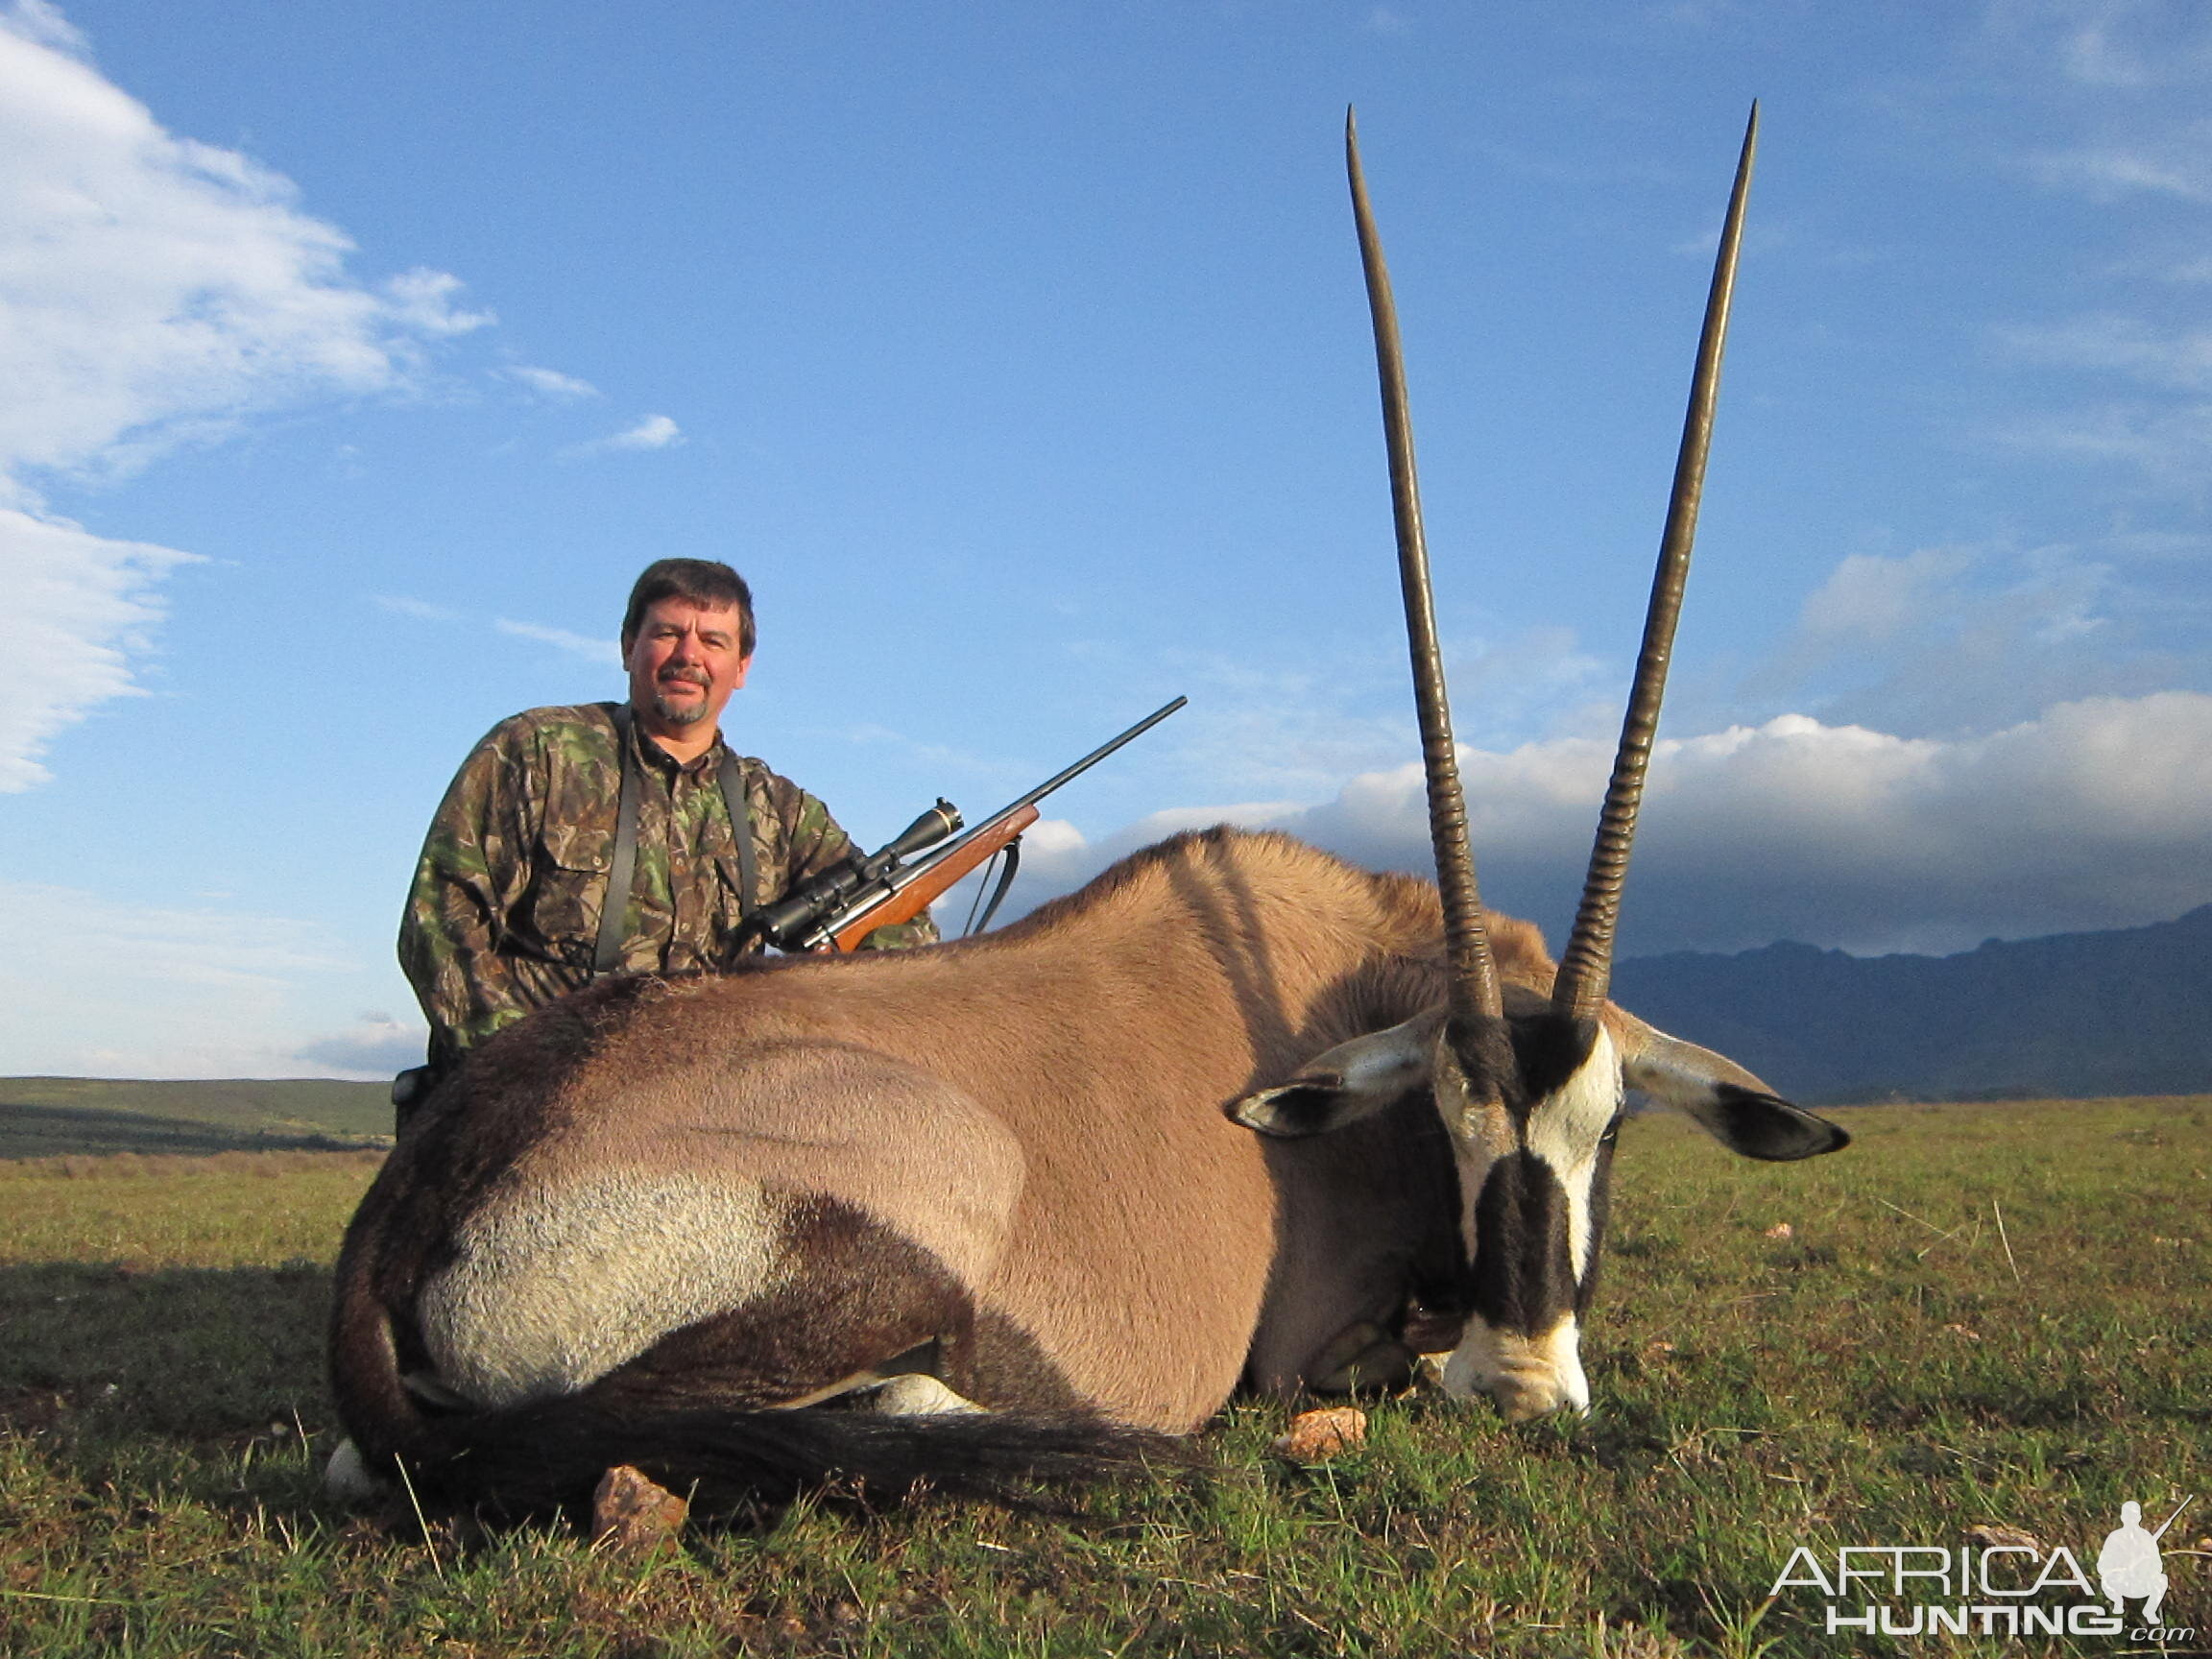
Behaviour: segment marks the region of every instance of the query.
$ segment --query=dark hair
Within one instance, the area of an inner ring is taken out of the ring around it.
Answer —
[[[740,656],[751,658],[757,637],[749,585],[729,565],[720,562],[672,557],[655,562],[640,574],[631,591],[621,632],[621,644],[626,655],[649,607],[664,599],[677,598],[709,609],[736,608],[740,615]]]

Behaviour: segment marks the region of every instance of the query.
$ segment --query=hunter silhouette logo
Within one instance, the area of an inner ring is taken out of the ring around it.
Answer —
[[[2155,1531],[2147,1531],[2141,1525],[2141,1506],[2131,1500],[2122,1505],[2122,1526],[2107,1536],[2098,1556],[2098,1569],[2103,1591],[2117,1615],[2123,1615],[2125,1599],[2143,1598],[2141,1616],[2145,1624],[2155,1625],[2168,1586],[2158,1541],[2194,1498],[2185,1501]]]

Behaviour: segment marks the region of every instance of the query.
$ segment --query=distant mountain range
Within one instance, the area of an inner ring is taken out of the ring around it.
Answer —
[[[1684,952],[1622,961],[1614,969],[1613,995],[1622,1004],[1674,1034],[1724,1051],[1794,1100],[1836,1103],[1891,1098],[1965,1099],[2212,1092],[2212,904],[2166,924],[1985,944],[1946,958],[1898,954],[1864,959],[1787,941],[1735,955]]]

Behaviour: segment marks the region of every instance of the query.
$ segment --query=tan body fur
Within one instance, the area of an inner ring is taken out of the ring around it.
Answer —
[[[1450,1148],[1425,1098],[1317,1141],[1265,1141],[1223,1116],[1229,1101],[1287,1077],[1331,1046],[1416,1015],[1441,995],[1438,898],[1428,882],[1360,872],[1286,836],[1216,829],[1151,848],[997,936],[926,950],[783,963],[721,978],[617,983],[566,1000],[493,1038],[408,1128],[351,1227],[339,1274],[332,1367],[343,1416],[372,1458],[404,1447],[419,1397],[507,1409],[681,1363],[686,1328],[723,1316],[718,1342],[746,1342],[729,1311],[761,1298],[822,1297],[825,1328],[888,1299],[861,1266],[788,1251],[807,1206],[828,1195],[919,1252],[1035,1353],[1077,1406],[1121,1423],[1183,1433],[1205,1422],[1244,1377],[1273,1392],[1318,1381],[1401,1315],[1410,1285],[1454,1274],[1459,1228]],[[784,1382],[784,1398],[730,1397],[740,1410],[788,1405],[948,1332],[886,1324]],[[1493,917],[1492,941],[1515,986],[1548,987],[1552,967],[1532,926]],[[1648,1026],[1607,1012],[1623,1050],[1644,1048]],[[987,1366],[963,1387],[986,1407],[1006,1406]]]

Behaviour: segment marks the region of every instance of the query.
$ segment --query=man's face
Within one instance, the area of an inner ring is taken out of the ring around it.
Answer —
[[[741,654],[741,616],[735,608],[709,608],[682,598],[668,598],[648,606],[626,651],[631,704],[648,728],[674,736],[713,728],[732,693],[744,685],[751,659]]]

